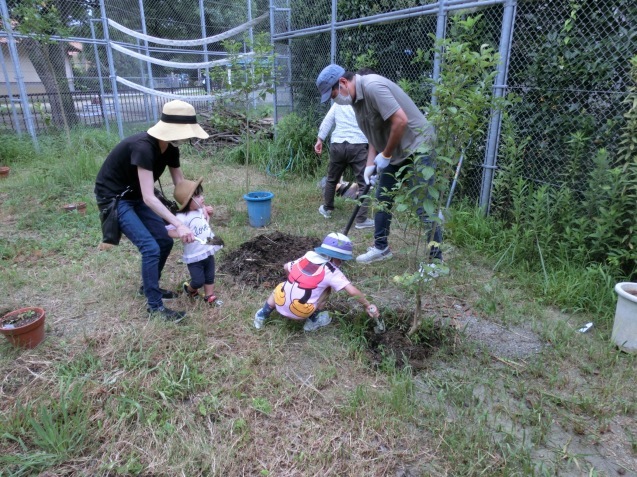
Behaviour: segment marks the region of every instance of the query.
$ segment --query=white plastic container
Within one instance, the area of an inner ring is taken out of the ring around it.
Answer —
[[[629,282],[622,282],[616,284],[615,288],[618,298],[611,340],[622,350],[629,353],[637,353],[637,283]]]

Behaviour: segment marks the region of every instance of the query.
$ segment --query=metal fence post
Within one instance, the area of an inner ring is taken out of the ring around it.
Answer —
[[[437,16],[436,35],[436,40],[443,40],[446,36],[447,14],[445,10],[445,6],[446,0],[438,0],[439,8]],[[434,58],[432,77],[434,84],[432,90],[431,105],[437,105],[437,98],[435,92],[437,83],[440,77],[441,65],[441,56],[438,50],[436,50]]]
[[[337,18],[337,0],[332,0],[331,15],[330,40],[330,63],[336,63],[336,53],[337,43],[336,34],[336,30],[335,26]]]
[[[277,93],[276,76],[276,52],[274,40],[275,30],[275,16],[276,8],[274,4],[275,0],[269,0],[270,22],[270,40],[274,56],[273,61],[272,69],[272,73],[273,81],[272,79],[273,93],[273,121],[275,125],[278,123]],[[275,138],[276,136],[276,128],[275,130]]]
[[[143,0],[139,0],[140,16],[142,31],[143,34],[146,35],[147,31],[145,19],[145,14],[143,4]],[[149,62],[147,62],[148,76],[148,87],[151,89],[155,89],[154,85],[154,81],[152,69],[152,64]],[[154,122],[158,122],[158,107],[157,103],[156,98],[153,98],[151,108]],[[147,40],[144,40],[144,48],[146,56],[150,56],[148,42]],[[151,100],[150,99],[147,95],[147,100]]]
[[[207,31],[205,21],[204,3],[203,5],[204,0],[200,0],[199,3],[202,38],[207,38]],[[205,72],[204,82],[207,94],[207,95],[211,95],[211,89],[210,80],[209,67],[205,67]],[[207,62],[209,61],[208,48],[208,44],[204,43],[203,47],[204,57],[204,61]],[[248,6],[250,6],[250,1],[248,0]],[[198,75],[197,75],[199,80],[199,73]]]
[[[286,43],[287,71],[286,78],[288,85],[289,95],[289,99],[291,107],[291,111],[294,111],[294,89],[292,86],[292,70],[291,47],[291,39],[287,39]],[[288,31],[291,30],[292,22],[292,12],[291,7],[290,0],[287,0],[286,6],[287,10],[287,23],[286,27]]]
[[[493,184],[493,178],[497,160],[497,154],[499,143],[502,118],[501,111],[493,110],[491,116],[488,132],[487,145],[483,166],[482,180],[479,206],[483,209],[485,214],[488,215],[491,204],[491,196]],[[494,97],[499,98],[504,96],[507,86],[506,84],[508,72],[511,49],[511,44],[514,27],[517,0],[507,0],[504,7],[502,26],[499,49],[500,61],[493,91]]]
[[[19,89],[23,116],[25,121],[26,127],[32,139],[36,151],[40,152],[39,144],[31,113],[19,59],[19,56],[11,23],[7,4],[5,0],[0,0],[0,7],[5,30],[7,37],[9,50],[14,67],[16,81]]]
[[[3,75],[4,75],[7,92],[11,106],[12,117],[15,130],[20,137],[22,134],[22,127],[18,118],[15,104],[16,100],[14,98],[9,77],[4,58],[4,54],[1,43],[0,46],[0,59]]]
[[[149,95],[145,94],[143,100],[145,116],[147,122],[150,122],[150,112]],[[140,58],[139,63],[140,69],[141,85],[146,86],[144,75],[144,69],[145,67],[144,62]],[[141,54],[141,49],[140,42],[139,38],[135,38],[137,48],[137,52]]]
[[[116,75],[110,42],[106,12],[104,0],[100,0],[101,17],[103,28],[103,34],[106,41],[108,64],[109,62],[109,74],[111,81],[114,108],[117,120],[118,132],[121,140],[124,137],[121,112],[117,87]]]
[[[98,19],[90,19],[89,22],[93,43],[94,52],[99,84],[100,98],[100,105],[102,112],[103,117],[107,132],[110,133],[110,124],[108,116],[108,112],[106,108],[104,103],[105,93],[102,74],[101,65],[98,48],[96,40],[95,30],[93,22],[96,21],[101,21]]]

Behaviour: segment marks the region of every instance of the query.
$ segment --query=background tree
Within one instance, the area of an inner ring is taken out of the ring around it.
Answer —
[[[30,38],[24,38],[20,40],[46,91],[51,108],[52,123],[67,130],[78,123],[78,119],[66,74],[65,66],[69,48],[68,43],[52,39],[53,36],[64,37],[71,35],[72,26],[87,16],[88,8],[96,6],[91,1],[53,0],[18,0],[8,2],[11,19],[21,34],[30,34]]]
[[[245,110],[245,127],[244,132],[246,179],[245,185],[246,193],[250,192],[249,172],[250,142],[251,137],[250,122],[250,113],[251,103],[258,97],[262,102],[268,93],[272,94],[273,90],[274,57],[268,33],[265,32],[254,36],[252,40],[246,34],[242,42],[235,40],[226,40],[222,42],[227,52],[228,63],[211,69],[211,77],[226,93],[226,99],[220,101],[237,105]],[[243,50],[253,53],[249,56],[241,55]]]

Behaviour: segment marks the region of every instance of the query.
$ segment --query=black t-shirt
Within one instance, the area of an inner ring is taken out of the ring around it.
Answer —
[[[140,167],[153,172],[153,176],[155,181],[159,178],[168,166],[174,168],[180,167],[179,154],[179,149],[169,144],[166,150],[162,155],[157,139],[151,136],[146,132],[141,132],[124,139],[111,151],[103,163],[97,176],[94,191],[96,196],[100,199],[110,199],[123,192],[130,186],[131,192],[126,194],[125,199],[141,199],[142,197],[137,168]]]

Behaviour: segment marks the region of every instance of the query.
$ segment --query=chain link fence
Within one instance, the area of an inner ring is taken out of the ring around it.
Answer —
[[[320,70],[332,61],[354,71],[365,66],[394,81],[411,82],[409,93],[421,108],[432,102],[431,88],[422,80],[435,77],[438,66],[432,57],[419,57],[418,51],[432,49],[436,37],[454,37],[451,15],[483,16],[470,39],[477,47],[486,43],[504,54],[496,94],[515,93],[520,99],[508,112],[514,126],[505,131],[527,145],[523,152],[523,176],[538,182],[557,186],[587,168],[598,149],[615,150],[627,107],[624,102],[629,86],[630,57],[636,54],[637,10],[634,0],[590,0],[586,2],[535,0],[348,1],[338,2],[297,0],[221,1],[217,0],[151,1],[110,0],[88,7],[84,0],[58,0],[57,11],[46,4],[0,0],[5,27],[0,34],[2,78],[0,85],[0,128],[6,131],[29,132],[34,139],[49,128],[82,124],[109,128],[127,122],[156,122],[162,104],[174,94],[189,97],[199,108],[210,107],[211,100],[193,101],[193,97],[209,98],[221,89],[211,78],[209,68],[176,67],[169,64],[205,63],[226,58],[226,50],[221,41],[192,45],[159,44],[144,38],[153,37],[177,41],[199,39],[215,36],[265,15],[262,20],[231,38],[242,42],[245,36],[269,31],[275,51],[277,78],[273,102],[275,120],[293,111],[319,123],[328,106],[320,104],[314,81]],[[493,167],[507,162],[507,152],[502,144],[500,121],[495,121],[470,145],[457,191],[464,197],[488,202]],[[27,20],[30,7],[47,22],[30,24]],[[136,85],[166,94],[162,97],[138,89]],[[150,63],[142,57],[149,57],[168,63]]]
[[[37,141],[37,135],[61,127],[84,125],[110,128],[117,124],[121,133],[122,123],[154,122],[158,120],[164,102],[182,96],[199,108],[208,108],[211,104],[209,98],[221,90],[220,85],[211,80],[211,67],[204,65],[229,56],[222,40],[234,40],[243,44],[243,53],[248,53],[250,39],[261,32],[270,31],[267,2],[194,0],[181,2],[110,0],[88,5],[84,0],[58,0],[55,4],[2,1],[2,20],[7,27],[0,34],[0,56],[3,80],[0,84],[0,128],[21,133],[28,131]],[[239,30],[234,34],[214,41],[204,41],[233,29]],[[28,22],[34,16],[42,21]],[[252,20],[250,27],[239,28]],[[208,98],[197,102],[197,97]]]
[[[340,2],[333,12],[330,3],[298,4],[293,8],[291,30],[275,30],[272,35],[279,43],[288,45],[292,59],[291,83],[294,94],[294,105],[282,104],[287,109],[294,109],[321,117],[327,106],[320,104],[314,83],[319,71],[332,61],[352,71],[366,66],[396,82],[407,81],[424,85],[423,79],[435,76],[435,66],[432,61],[416,61],[418,50],[432,49],[435,36],[454,37],[450,16],[483,16],[471,38],[475,47],[485,44],[500,50],[508,67],[503,76],[502,95],[513,93],[521,99],[508,111],[515,128],[506,130],[526,143],[523,161],[523,176],[539,183],[559,186],[576,169],[586,171],[592,158],[601,147],[613,153],[627,107],[624,103],[629,85],[630,57],[636,54],[637,8],[634,2],[622,0],[593,0],[586,2],[525,1],[509,2],[504,0],[479,2],[463,1],[430,2],[415,7],[413,2]],[[492,184],[485,182],[489,134],[498,136],[492,139],[499,144],[500,126],[484,131],[483,137],[474,140],[466,155],[458,190],[462,196],[477,200],[487,196]],[[408,92],[419,106],[424,107],[433,99],[428,85]],[[515,9],[510,35],[505,35],[505,12],[507,8]],[[495,148],[493,165],[507,159],[501,144]],[[284,10],[286,2],[278,0],[275,8]]]

